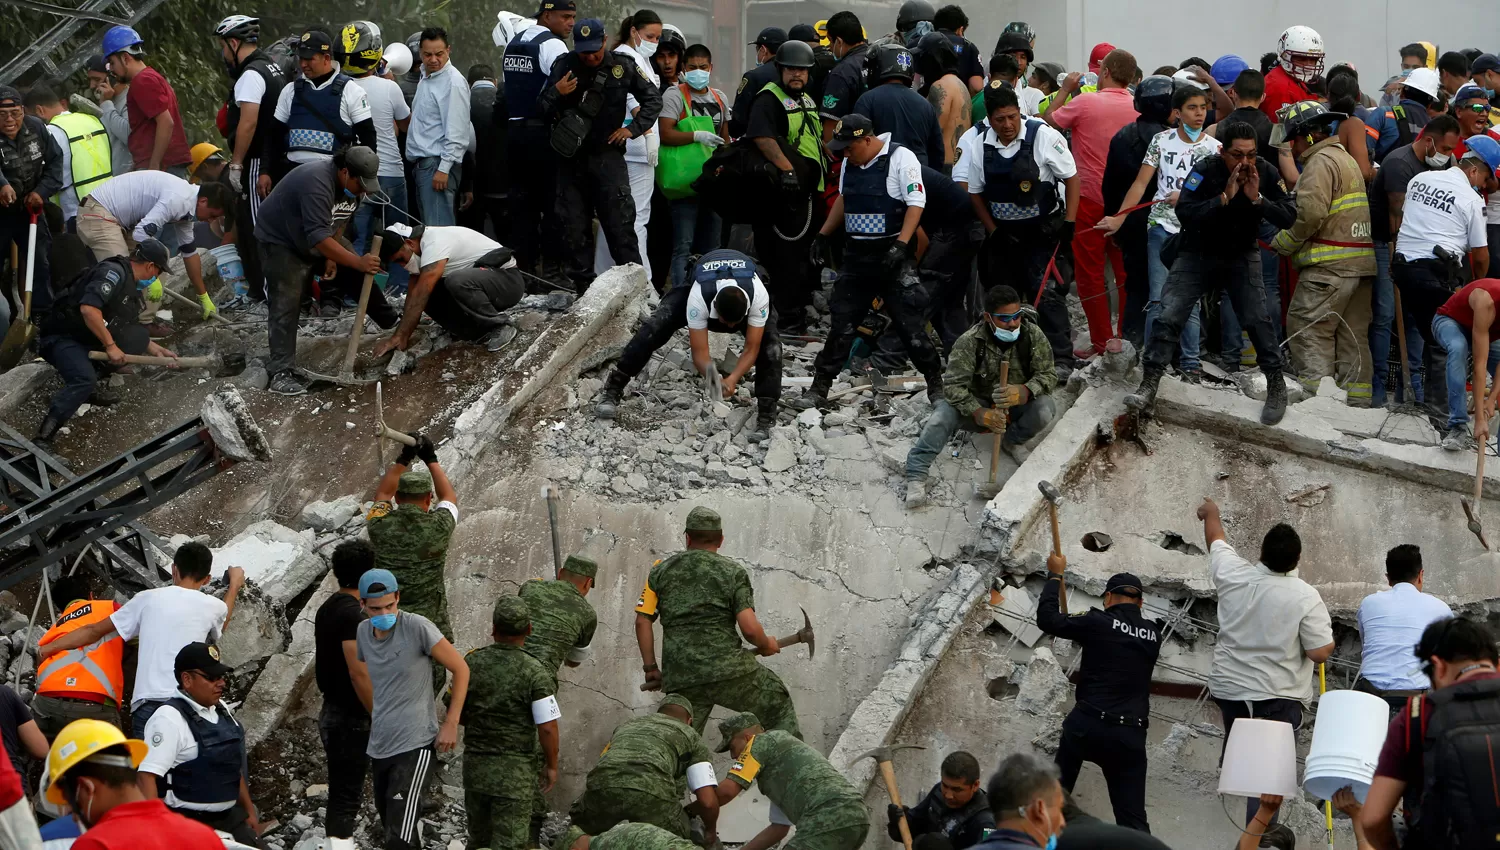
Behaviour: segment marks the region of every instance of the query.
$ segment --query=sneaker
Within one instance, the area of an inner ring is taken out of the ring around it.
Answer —
[[[320,305],[317,314],[320,318],[327,319],[332,319],[340,317],[344,309],[340,301],[329,301]]]
[[[1032,452],[1023,445],[1011,442],[1002,438],[1001,447],[1003,452],[1009,456],[1019,465],[1023,464]]]
[[[1201,384],[1203,380],[1203,372],[1201,367],[1182,370],[1181,376],[1183,381],[1190,384]]]
[[[927,481],[923,479],[908,479],[906,488],[905,505],[909,510],[926,506],[928,502]]]
[[[1461,424],[1451,426],[1444,432],[1441,442],[1442,448],[1447,451],[1458,452],[1467,449],[1470,443],[1467,427]]]
[[[300,377],[290,370],[285,370],[278,373],[271,378],[267,390],[273,393],[285,396],[297,396],[307,393],[307,386]]]
[[[513,341],[519,333],[515,326],[505,325],[489,333],[480,341],[489,352],[497,352]]]

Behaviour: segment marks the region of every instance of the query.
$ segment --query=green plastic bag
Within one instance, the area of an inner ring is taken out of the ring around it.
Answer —
[[[696,196],[691,186],[701,175],[703,166],[712,155],[712,150],[701,142],[677,146],[662,145],[659,149],[659,156],[655,179],[668,199],[674,200]],[[699,130],[715,132],[714,119],[708,116],[689,116],[679,120],[676,125],[677,131],[689,133]]]

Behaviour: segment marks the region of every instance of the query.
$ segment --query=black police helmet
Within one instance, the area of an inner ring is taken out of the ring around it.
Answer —
[[[1142,117],[1164,124],[1168,122],[1172,109],[1172,103],[1176,82],[1170,76],[1154,74],[1146,77],[1136,86],[1134,94],[1134,106]]]
[[[811,69],[815,63],[812,47],[805,42],[789,40],[781,45],[776,52],[774,61],[777,67]]]
[[[900,79],[910,83],[913,78],[914,61],[911,52],[902,46],[894,44],[885,44],[870,53],[868,64],[869,75],[874,81],[879,82],[891,79]]]
[[[921,21],[931,22],[935,16],[936,10],[928,0],[907,0],[899,7],[897,22],[897,30],[903,32],[908,31]]]
[[[950,71],[956,71],[958,67],[958,55],[950,38],[942,33],[934,32],[924,35],[918,42],[914,55],[925,78],[935,79]]]

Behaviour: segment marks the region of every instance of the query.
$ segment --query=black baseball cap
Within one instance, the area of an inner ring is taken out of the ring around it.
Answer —
[[[830,150],[842,150],[858,139],[875,135],[873,124],[869,118],[859,113],[850,113],[841,119],[829,144]]]
[[[556,11],[572,11],[576,12],[576,3],[572,0],[541,0],[537,14],[539,15],[547,12]]]
[[[146,262],[150,262],[163,271],[167,270],[169,262],[169,254],[165,246],[156,239],[146,239],[136,244],[133,258]]]
[[[808,42],[809,43],[818,43],[820,39],[815,28],[811,25],[803,23],[799,23],[791,28],[788,34],[788,40]]]
[[[4,85],[0,87],[0,107],[22,107],[24,102],[23,98],[19,90],[12,86]]]
[[[1484,53],[1475,58],[1471,65],[1470,72],[1471,76],[1490,71],[1500,72],[1500,58],[1494,54]]]
[[[755,45],[764,46],[773,51],[777,49],[789,39],[786,30],[779,27],[771,26],[762,29],[756,40],[749,43]]]
[[[1118,593],[1122,595],[1137,597],[1142,596],[1142,584],[1139,578],[1129,573],[1119,573],[1114,575],[1108,580],[1105,591],[1107,593]]]
[[[333,41],[326,32],[315,30],[305,32],[301,35],[297,51],[298,57],[302,59],[309,59],[321,54],[331,54]]]
[[[218,649],[203,642],[193,642],[183,647],[176,656],[173,673],[178,676],[187,671],[197,671],[210,680],[224,678],[232,669],[221,661]]]
[[[102,73],[108,73],[108,67],[106,58],[100,55],[90,55],[85,62],[85,70],[89,72]]]

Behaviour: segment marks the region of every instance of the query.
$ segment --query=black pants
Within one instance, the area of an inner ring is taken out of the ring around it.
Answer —
[[[627,167],[621,151],[615,146],[605,145],[601,150],[583,150],[575,158],[558,160],[556,209],[564,230],[567,272],[578,294],[582,294],[594,280],[594,253],[588,248],[592,220],[597,218],[614,262],[619,265],[642,262],[634,229],[636,212]]]
[[[1084,761],[1093,762],[1101,768],[1107,785],[1116,824],[1149,833],[1145,796],[1147,771],[1146,728],[1142,726],[1130,726],[1107,722],[1076,708],[1064,721],[1058,750],[1055,758],[1063,787],[1071,793]]]
[[[1232,701],[1213,698],[1220,708],[1225,732],[1223,746],[1227,747],[1228,738],[1236,719],[1262,719],[1290,723],[1295,731],[1300,728],[1303,712],[1302,704],[1296,700],[1281,698],[1258,701]],[[1247,801],[1245,824],[1249,825],[1259,808],[1259,799],[1250,797]],[[1224,751],[1221,746],[1221,764]],[[1278,819],[1273,816],[1273,825]]]
[[[919,284],[904,291],[904,307],[919,316],[924,326],[929,325],[937,333],[945,356],[960,336],[978,320],[978,312],[971,312],[970,291],[975,280],[973,261],[981,240],[970,240],[969,234],[941,231],[930,235],[927,251],[918,267]],[[886,373],[902,370],[908,360],[904,341],[899,334],[884,334],[878,341],[876,353],[871,359],[874,366]]]
[[[509,210],[509,200],[505,195],[483,194],[476,191],[470,206],[457,212],[457,221],[459,225],[481,233],[486,233],[486,222],[490,223],[490,232],[497,241],[502,241],[510,237]]]
[[[1144,352],[1145,341],[1144,336],[1146,310],[1149,299],[1149,274],[1147,244],[1144,221],[1146,211],[1142,210],[1132,214],[1114,237],[1121,250],[1123,268],[1125,272],[1124,299],[1121,316],[1123,338],[1130,341],[1139,351]]]
[[[884,309],[893,322],[889,331],[901,336],[916,367],[928,380],[930,388],[940,381],[943,369],[940,357],[925,331],[923,317],[907,308],[899,277],[900,269],[885,265],[884,256],[893,239],[871,240],[874,244],[865,247],[852,239],[844,251],[844,268],[834,286],[830,301],[831,325],[829,336],[814,363],[815,380],[830,382],[844,368],[856,337],[856,327],[870,309],[874,298],[879,297],[884,300]]]
[[[696,284],[690,282],[668,290],[655,311],[640,327],[625,347],[615,368],[630,379],[636,377],[649,361],[652,355],[670,340],[676,331],[687,326],[686,306],[689,293]],[[779,399],[781,395],[782,363],[782,346],[777,326],[778,316],[773,306],[765,326],[755,366],[754,397],[759,398]],[[710,319],[709,331],[744,335],[747,325],[732,328]]]
[[[276,244],[260,242],[258,248],[267,283],[269,359],[266,366],[270,375],[295,368],[299,313],[303,299],[310,291],[315,276],[324,269],[323,259],[309,259],[293,249]],[[341,266],[331,286],[325,283],[324,299],[342,301],[343,294],[351,294],[357,298],[362,288],[363,274],[354,269]],[[368,316],[383,328],[393,327],[400,318],[378,287],[372,286],[368,306]]]
[[[754,255],[758,262],[766,267],[769,277],[766,283],[781,317],[783,328],[791,332],[801,333],[807,326],[807,308],[812,302],[812,293],[819,285],[818,275],[810,260],[810,245],[821,224],[818,199],[808,196],[797,196],[771,218],[753,224]]]
[[[24,302],[24,291],[26,276],[30,218],[23,205],[24,194],[18,193],[17,201],[8,208],[0,207],[0,253],[7,254],[13,241],[17,250],[18,266],[16,270],[17,293],[23,300],[16,303],[11,313],[12,319],[20,318]],[[36,254],[33,278],[32,313],[35,318],[46,314],[52,303],[50,260],[51,232],[45,219],[40,215],[37,221]]]
[[[1064,293],[1053,281],[1043,281],[1044,276],[1057,248],[1057,240],[1044,235],[1043,218],[1018,221],[998,221],[996,230],[988,236],[981,254],[980,274],[986,290],[998,285],[1009,285],[1017,290],[1026,304],[1036,304],[1039,315],[1039,325],[1049,340],[1057,364],[1070,368],[1074,359],[1069,316]],[[1041,298],[1037,300],[1038,287],[1043,287]]]
[[[238,197],[235,202],[234,219],[237,252],[241,260],[250,298],[255,301],[264,301],[266,297],[265,277],[254,234],[254,230],[258,215],[258,207],[263,199],[256,198],[252,203],[251,194],[257,192],[256,185],[260,171],[261,159],[251,158],[244,163],[245,194]]]
[[[1442,347],[1437,344],[1432,331],[1432,322],[1437,312],[1457,288],[1453,285],[1461,282],[1447,280],[1447,273],[1439,262],[1434,260],[1408,261],[1393,255],[1391,265],[1392,279],[1402,298],[1402,308],[1414,321],[1424,343],[1424,387],[1439,388],[1446,386],[1446,356]],[[1438,407],[1446,408],[1446,393],[1429,389],[1426,395],[1428,403]]]
[[[370,731],[370,716],[362,710],[356,711],[342,708],[325,699],[319,717],[319,730],[328,766],[328,792],[326,830],[328,837],[352,838],[370,760],[366,754]]]
[[[92,333],[81,337],[69,334],[43,335],[38,343],[38,353],[59,373],[64,385],[53,398],[47,416],[60,424],[69,420],[93,392],[101,371],[109,371],[109,365],[90,360],[87,354],[92,350],[104,350]],[[145,326],[133,322],[110,329],[116,343],[126,354],[144,354],[150,342]]]
[[[230,834],[236,842],[252,847],[261,848],[265,846],[248,822],[248,812],[238,803],[226,811],[208,812],[176,807],[172,811],[189,819],[206,825],[213,829]]]
[[[385,850],[421,850],[422,846],[419,824],[422,811],[422,801],[425,797],[435,755],[430,745],[389,757],[372,759],[375,804],[383,829]]]
[[[1264,373],[1280,372],[1283,367],[1283,357],[1265,306],[1265,293],[1260,274],[1259,250],[1253,248],[1239,254],[1220,256],[1191,253],[1181,253],[1172,265],[1162,295],[1161,312],[1153,324],[1153,334],[1146,347],[1144,362],[1147,373],[1162,374],[1178,347],[1183,329],[1193,309],[1205,295],[1217,295],[1221,288],[1228,296],[1242,328],[1248,332],[1255,347],[1258,365]]]
[[[476,341],[509,322],[501,313],[518,303],[525,293],[525,283],[518,269],[495,269],[472,267],[443,276],[429,296],[424,311],[456,338],[467,341]]]
[[[563,227],[557,218],[557,159],[550,145],[548,127],[541,120],[519,119],[511,122],[507,139],[507,167],[509,180],[507,228],[501,242],[515,250],[518,263],[523,270],[534,272],[539,259],[558,263],[563,257]]]

